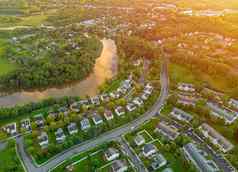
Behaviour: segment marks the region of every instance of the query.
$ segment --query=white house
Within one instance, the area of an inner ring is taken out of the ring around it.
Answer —
[[[123,107],[122,106],[118,106],[117,108],[116,106],[115,113],[118,115],[116,116],[121,116],[125,114],[125,111]]]
[[[105,110],[104,115],[104,116],[106,119],[107,120],[112,120],[114,117],[112,111],[108,110]]]
[[[42,148],[46,148],[47,147],[49,143],[48,136],[46,132],[42,132],[37,138],[38,138],[39,144],[41,147]]]
[[[95,113],[94,114],[92,118],[93,121],[95,125],[98,125],[103,123],[103,119],[102,118],[99,114]]]
[[[145,142],[145,140],[143,136],[139,134],[140,135],[137,135],[134,139],[135,144],[138,146],[140,146],[144,144]]]
[[[84,118],[80,121],[81,126],[81,130],[86,130],[90,128],[91,126],[89,120],[90,119]]]
[[[111,166],[112,170],[112,172],[126,172],[128,169],[127,162],[124,160],[115,160],[112,164]]]
[[[183,83],[179,83],[177,87],[178,90],[188,92],[194,92],[196,90],[193,84]]]
[[[70,123],[67,127],[69,134],[72,135],[78,133],[78,131],[77,124],[75,123]]]
[[[117,159],[120,155],[119,151],[117,149],[113,148],[108,148],[104,153],[104,155],[107,161],[111,161]]]
[[[63,143],[66,137],[64,133],[62,128],[58,128],[56,132],[55,131],[56,141],[58,143]]]

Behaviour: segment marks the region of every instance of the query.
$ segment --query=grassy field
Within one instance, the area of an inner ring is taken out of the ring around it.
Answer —
[[[24,172],[24,170],[16,153],[15,144],[15,142],[10,142],[7,147],[4,149],[0,151],[0,168],[0,172]]]
[[[192,71],[180,65],[179,65],[171,63],[169,65],[169,74],[170,80],[172,83],[176,83],[183,82],[192,83],[198,85],[202,85],[203,83],[210,86],[212,88],[216,90],[224,91],[225,92],[229,92],[230,90],[229,86],[228,86],[225,78],[218,77],[216,78],[212,77],[209,75],[205,73],[194,71]]]

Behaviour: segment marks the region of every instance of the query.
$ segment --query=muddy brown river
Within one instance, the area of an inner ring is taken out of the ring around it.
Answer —
[[[99,86],[105,82],[106,80],[111,78],[117,74],[117,49],[114,41],[109,39],[103,39],[102,41],[103,45],[103,49],[101,55],[97,59],[94,68],[93,72],[84,80],[73,84],[72,85],[68,85],[62,88],[50,88],[43,91],[24,91],[18,92],[5,96],[0,97],[0,106],[3,107],[3,106],[7,107],[17,105],[21,105],[32,102],[36,102],[50,97],[76,96],[86,97],[86,95],[93,96],[97,94]]]

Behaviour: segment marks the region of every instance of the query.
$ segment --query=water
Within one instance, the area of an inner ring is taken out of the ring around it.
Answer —
[[[93,96],[98,93],[98,87],[106,81],[106,80],[111,78],[117,74],[117,51],[116,46],[114,41],[109,39],[103,39],[102,41],[103,45],[103,49],[101,55],[96,61],[93,72],[84,80],[73,84],[72,85],[68,85],[62,88],[50,88],[43,91],[25,91],[17,92],[13,94],[6,96],[0,97],[0,106],[4,106],[7,107],[16,105],[20,105],[32,102],[36,102],[50,97],[76,96],[86,97],[86,95]]]

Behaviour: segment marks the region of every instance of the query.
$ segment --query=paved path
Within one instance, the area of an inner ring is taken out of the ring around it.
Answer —
[[[163,60],[165,61],[161,64],[161,71],[160,75],[161,83],[161,92],[159,97],[155,104],[151,107],[151,109],[141,116],[133,121],[117,128],[107,132],[97,137],[74,146],[58,154],[52,158],[46,163],[45,164],[40,166],[35,166],[37,165],[33,164],[32,160],[26,153],[23,144],[23,138],[18,136],[17,141],[18,151],[25,166],[28,172],[46,172],[53,168],[59,164],[63,161],[71,157],[76,154],[86,151],[101,144],[105,142],[109,142],[119,137],[124,134],[129,132],[133,129],[138,127],[145,122],[153,117],[158,114],[159,111],[163,106],[167,98],[168,94],[168,79],[167,64],[167,60]]]

